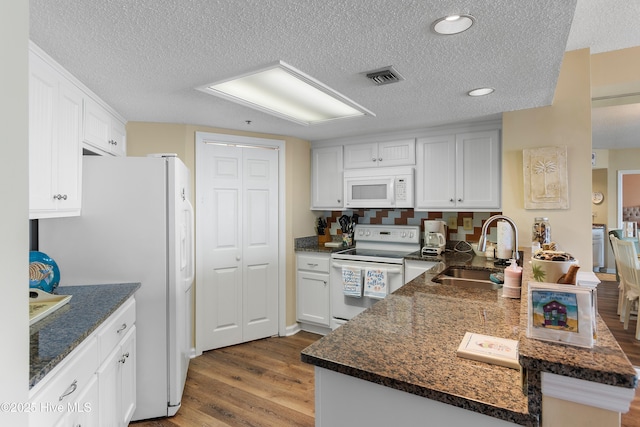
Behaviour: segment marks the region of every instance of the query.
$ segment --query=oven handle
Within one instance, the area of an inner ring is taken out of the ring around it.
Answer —
[[[389,267],[385,264],[386,265],[379,265],[372,268],[378,268],[385,269],[388,274],[402,274],[404,271],[403,267]],[[363,270],[367,270],[367,266],[356,265],[345,263],[333,262],[331,267],[338,268],[346,267],[353,268],[359,268]]]

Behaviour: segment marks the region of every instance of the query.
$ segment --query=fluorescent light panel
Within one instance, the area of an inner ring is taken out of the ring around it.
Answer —
[[[356,117],[367,115],[376,115],[318,81],[283,62],[279,61],[271,66],[238,77],[211,84],[199,89],[217,96],[305,125],[315,124],[343,118]]]

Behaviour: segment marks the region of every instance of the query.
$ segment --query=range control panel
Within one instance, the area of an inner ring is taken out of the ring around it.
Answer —
[[[375,225],[357,224],[355,228],[354,235],[355,241],[366,241],[404,243],[420,243],[420,226],[388,225]]]

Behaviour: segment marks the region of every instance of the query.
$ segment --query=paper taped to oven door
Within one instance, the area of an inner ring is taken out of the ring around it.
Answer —
[[[343,292],[345,296],[360,298],[362,295],[362,269],[355,267],[343,266],[342,270]]]

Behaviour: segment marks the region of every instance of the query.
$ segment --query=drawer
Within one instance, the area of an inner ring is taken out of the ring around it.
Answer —
[[[297,270],[303,270],[314,271],[329,272],[330,259],[329,256],[324,257],[316,255],[298,255],[297,262]]]
[[[98,332],[99,359],[101,364],[135,323],[135,299],[131,298],[126,302],[115,312],[108,319]]]
[[[52,371],[48,375],[52,380],[43,379],[36,387],[37,388],[30,400],[33,410],[29,415],[29,426],[37,426],[54,425],[56,421],[69,411],[69,404],[73,404],[77,399],[91,385],[91,381],[98,367],[98,345],[95,337],[90,337],[79,346]]]

